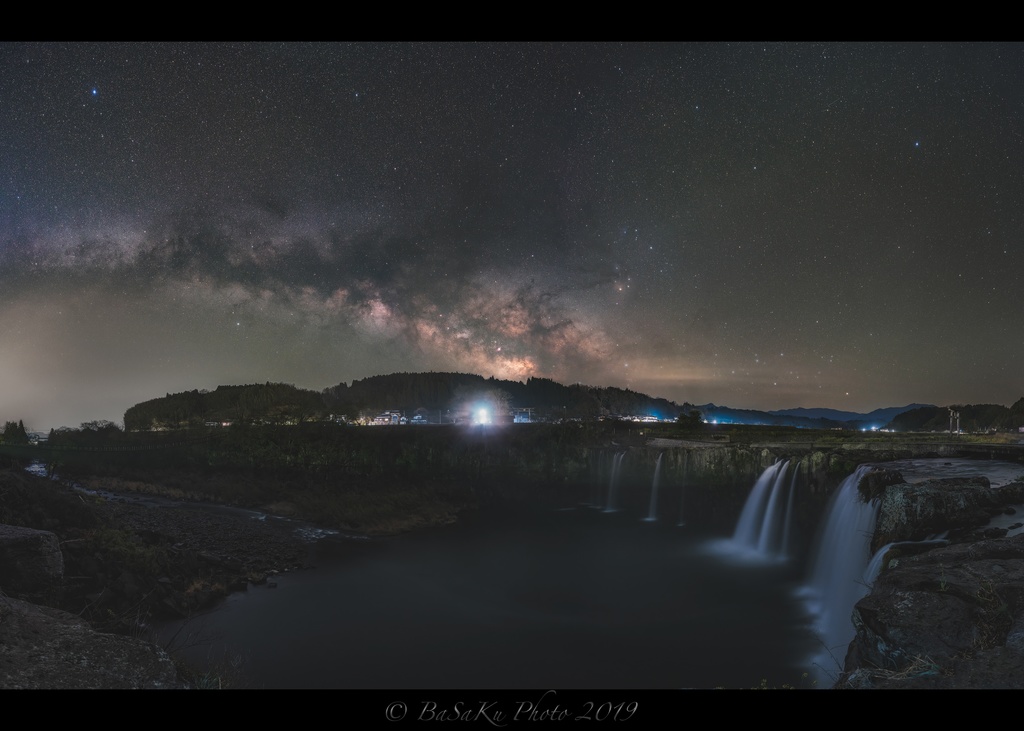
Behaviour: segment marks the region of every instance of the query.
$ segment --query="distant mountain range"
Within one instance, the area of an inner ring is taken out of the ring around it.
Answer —
[[[774,410],[767,413],[779,416],[786,416],[803,417],[813,419],[824,419],[843,422],[850,421],[866,421],[887,423],[903,412],[918,408],[934,408],[934,405],[916,403],[901,407],[880,408],[865,414],[825,408],[799,408],[780,410]]]
[[[769,411],[745,410],[707,404],[695,407],[709,421],[721,423],[750,424],[789,426],[800,428],[823,429],[843,428],[848,429],[858,429],[883,428],[899,415],[910,410],[925,408],[938,408],[930,405],[912,404],[901,407],[892,407],[877,409],[868,413],[851,412],[825,408],[799,408]]]

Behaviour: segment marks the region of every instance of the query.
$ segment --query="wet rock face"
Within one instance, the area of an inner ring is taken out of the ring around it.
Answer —
[[[38,600],[48,598],[56,594],[60,589],[64,568],[64,563],[57,536],[53,532],[0,524],[0,588],[4,593]]]
[[[846,670],[836,687],[859,688],[1024,688],[1024,534],[1009,538],[954,545],[886,561],[889,566],[877,579],[871,593],[855,605],[853,617],[857,633],[846,659]]]

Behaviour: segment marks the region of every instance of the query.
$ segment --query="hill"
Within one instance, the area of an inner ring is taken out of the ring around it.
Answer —
[[[948,431],[951,427],[955,429],[958,423],[961,431],[972,432],[995,430],[1018,430],[1024,426],[1024,396],[1009,407],[994,404],[956,405],[945,407],[925,406],[901,413],[888,424],[889,428],[899,431]]]
[[[900,414],[913,409],[922,408],[936,408],[930,405],[916,403],[901,407],[879,408],[867,413],[860,413],[824,408],[797,408],[781,410],[773,410],[767,413],[778,416],[787,416],[843,422],[853,421],[877,423],[881,425],[887,424]]]
[[[125,429],[129,431],[179,429],[214,424],[244,423],[293,424],[344,416],[350,420],[376,415],[384,411],[400,412],[411,419],[416,414],[427,423],[450,423],[478,402],[485,402],[506,413],[512,409],[531,410],[535,419],[548,420],[595,418],[602,416],[645,416],[674,421],[686,409],[669,400],[615,387],[595,387],[577,384],[567,386],[545,378],[531,378],[524,382],[500,380],[472,374],[426,372],[382,375],[336,385],[319,392],[280,383],[222,386],[212,391],[196,390],[166,395],[134,405],[125,412]]]

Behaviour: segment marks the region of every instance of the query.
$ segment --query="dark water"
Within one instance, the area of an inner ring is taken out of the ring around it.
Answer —
[[[260,688],[408,688],[421,689],[546,688],[731,688],[831,686],[845,654],[840,648],[826,662],[800,597],[806,578],[800,572],[812,556],[790,563],[740,560],[722,547],[730,536],[702,534],[697,527],[642,521],[644,515],[581,507],[565,510],[538,510],[480,514],[453,526],[390,540],[352,540],[333,535],[314,544],[316,568],[278,577],[278,588],[259,587],[231,596],[221,608],[187,625],[176,637],[196,642],[183,653],[194,665],[228,673],[235,685]],[[884,464],[902,470],[908,480],[986,474],[996,487],[1022,474],[1020,464],[939,459]],[[164,627],[164,639],[178,629]]]
[[[317,568],[279,577],[277,589],[258,587],[229,599],[222,608],[193,623],[183,632],[218,637],[189,650],[189,658],[200,664],[237,665],[242,686],[276,688],[698,688],[803,685],[801,661],[809,655],[814,643],[793,594],[794,580],[785,567],[727,565],[700,549],[705,538],[682,528],[642,522],[638,516],[583,509],[479,516],[463,525],[385,541],[324,540],[317,544]]]

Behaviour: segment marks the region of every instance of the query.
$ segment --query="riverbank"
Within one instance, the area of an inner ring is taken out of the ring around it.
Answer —
[[[80,687],[172,687],[187,681],[169,679],[167,654],[143,641],[150,623],[158,620],[189,617],[213,607],[230,592],[247,590],[251,583],[263,583],[280,573],[305,568],[309,546],[301,523],[227,510],[207,510],[185,503],[156,505],[146,501],[88,495],[18,469],[0,469],[0,523],[7,527],[7,540],[0,548],[0,598],[3,602],[0,625],[0,645],[4,648],[0,687],[37,688]],[[77,666],[86,660],[94,671],[59,672],[59,658]],[[126,675],[110,668],[135,666],[127,658],[145,658],[145,663]],[[52,660],[40,664],[42,655]]]
[[[137,605],[163,613],[185,615],[210,606],[229,591],[244,589],[248,583],[264,583],[270,575],[303,567],[307,556],[309,540],[318,534],[313,527],[298,521],[257,512],[180,500],[143,497],[145,490],[134,494],[114,492],[119,486],[101,478],[85,481],[84,492],[18,471],[0,473],[8,524],[53,530],[61,538],[66,567],[62,601],[74,611],[76,602],[85,608],[106,607],[115,610]]]
[[[477,506],[475,495],[465,485],[443,480],[404,482],[400,477],[315,479],[298,471],[259,471],[244,469],[202,472],[184,469],[144,469],[135,467],[113,474],[68,469],[60,474],[88,492],[114,495],[118,504],[130,504],[150,497],[177,504],[199,503],[237,508],[307,523],[324,529],[369,536],[392,536],[423,528],[451,524],[460,512]]]

